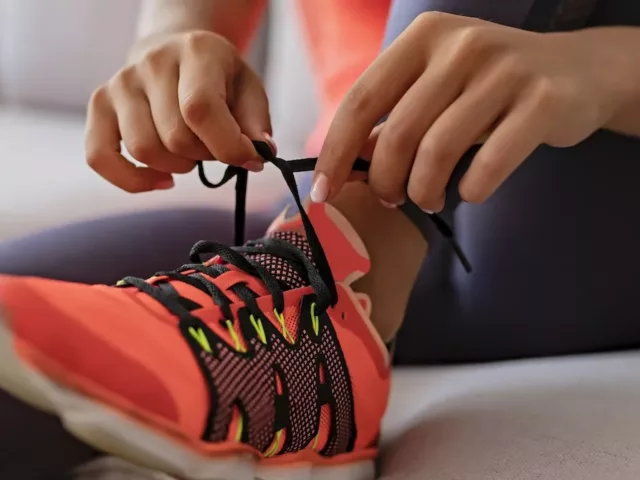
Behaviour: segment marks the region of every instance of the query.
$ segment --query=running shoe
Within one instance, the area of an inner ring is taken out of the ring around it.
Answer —
[[[265,237],[234,249],[212,242],[199,242],[192,250],[189,263],[174,271],[160,272],[145,280],[127,276],[115,286],[92,286],[35,278],[0,277],[0,387],[27,403],[58,416],[69,432],[100,450],[167,474],[190,479],[297,479],[372,480],[380,427],[389,394],[390,355],[369,320],[372,305],[368,296],[352,291],[351,284],[367,273],[371,265],[364,245],[346,218],[330,205],[310,204],[303,208],[296,194],[297,213],[279,215]]]
[[[381,424],[389,393],[390,354],[370,322],[372,300],[350,287],[371,269],[365,246],[346,218],[328,204],[302,206],[293,172],[313,170],[316,158],[288,162],[274,156],[266,143],[255,142],[258,152],[281,171],[293,195],[297,212],[280,214],[264,237],[234,248],[207,241],[198,242],[191,251],[190,263],[172,271],[159,272],[147,279],[127,277],[114,286],[76,284],[43,279],[0,276],[0,388],[31,405],[58,416],[68,431],[91,446],[149,468],[185,479],[266,480],[372,480]],[[199,172],[204,185],[216,188],[237,177],[236,239],[243,244],[247,171],[230,166],[219,183],[209,183],[200,163]],[[418,225],[424,214],[410,204],[402,209]],[[436,215],[430,216],[439,230],[451,239],[452,233]],[[358,159],[353,169],[366,171],[367,163]]]

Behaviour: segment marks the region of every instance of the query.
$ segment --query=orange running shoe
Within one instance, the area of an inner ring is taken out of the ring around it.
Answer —
[[[349,222],[332,206],[312,204],[299,216],[280,215],[264,238],[233,249],[211,242],[200,242],[192,249],[191,262],[175,271],[159,273],[149,279],[125,278],[116,287],[83,285],[33,278],[0,277],[0,386],[22,400],[59,416],[67,430],[93,447],[163,472],[190,479],[307,479],[356,480],[373,479],[379,430],[389,391],[390,361],[388,351],[369,321],[371,302],[367,296],[353,291],[350,284],[368,272],[370,264],[366,249]],[[214,255],[202,264],[201,255]]]
[[[293,172],[313,169],[315,158],[287,162],[274,156],[265,143],[255,142],[258,152],[281,171],[295,199],[299,215],[277,217],[266,237],[235,249],[211,242],[198,242],[191,252],[191,263],[171,272],[161,272],[146,280],[127,276],[116,287],[83,285],[33,278],[0,277],[0,387],[29,404],[59,416],[68,431],[98,449],[163,472],[190,479],[260,480],[373,480],[379,431],[389,392],[390,355],[370,322],[371,301],[367,296],[353,291],[350,284],[367,273],[371,265],[364,245],[346,218],[329,205],[310,204],[305,211],[300,201]],[[247,171],[230,166],[219,184],[208,183],[202,164],[198,167],[204,185],[215,188],[237,176],[236,238],[242,238]],[[419,227],[422,214],[416,206],[401,208]],[[451,230],[435,215],[430,216],[439,230],[451,239]],[[367,163],[358,159],[353,169],[366,171]]]

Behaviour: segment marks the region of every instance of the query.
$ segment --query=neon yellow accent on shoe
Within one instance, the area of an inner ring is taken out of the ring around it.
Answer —
[[[284,429],[281,429],[276,432],[275,436],[275,440],[272,445],[269,449],[264,455],[268,458],[272,457],[278,453],[281,441],[282,433]]]
[[[262,343],[266,345],[267,343],[266,336],[263,325],[260,319],[258,317],[257,321],[254,316],[250,314],[250,320],[260,339]]]
[[[236,442],[241,442],[242,438],[243,431],[244,425],[243,426],[244,419],[242,413],[240,413],[238,424],[238,427],[236,433],[236,439],[235,437]]]
[[[189,327],[188,331],[189,331],[190,335],[195,339],[206,352],[213,353],[209,343],[207,338],[202,329],[198,328],[194,330],[194,327]]]
[[[284,338],[291,343],[294,343],[294,340],[292,336],[286,327],[284,316],[282,313],[278,313],[276,309],[274,307],[274,313],[281,326],[282,330],[282,333]]]
[[[233,324],[230,320],[226,320],[225,322],[233,341],[234,341],[234,344],[236,351],[244,353],[246,352],[246,348],[241,344],[238,333],[237,333]]]
[[[119,280],[116,284],[116,286],[120,287],[123,286],[127,285],[127,282],[123,280]]]
[[[312,302],[311,307],[311,317],[313,329],[317,337],[318,334],[319,336],[319,318],[315,313],[316,304]]]
[[[319,435],[318,433],[315,437],[311,447],[311,449],[315,451],[317,447],[318,443]]]

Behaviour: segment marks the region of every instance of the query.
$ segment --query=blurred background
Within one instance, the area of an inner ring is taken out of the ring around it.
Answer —
[[[66,223],[118,213],[186,206],[220,206],[231,209],[234,205],[233,185],[228,185],[219,190],[208,190],[199,183],[196,172],[176,178],[176,188],[170,191],[133,195],[120,191],[103,180],[85,164],[83,135],[85,110],[91,92],[123,66],[127,52],[134,38],[140,0],[89,1],[85,0],[0,0],[0,241]],[[252,65],[263,75],[270,100],[274,130],[280,156],[290,158],[302,155],[306,139],[313,128],[317,113],[313,83],[297,10],[291,7],[295,0],[273,0],[249,55]],[[248,210],[268,209],[286,194],[286,187],[277,170],[268,167],[263,174],[251,176],[248,203]],[[220,176],[223,166],[213,163],[207,169],[212,179]]]

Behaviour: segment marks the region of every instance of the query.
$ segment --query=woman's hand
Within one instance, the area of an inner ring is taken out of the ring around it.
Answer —
[[[539,34],[510,28],[479,20],[439,13],[429,13],[421,16],[380,56],[355,84],[341,105],[331,126],[317,165],[312,200],[323,201],[335,195],[348,178],[354,160],[366,144],[375,144],[369,176],[369,184],[384,203],[397,205],[409,198],[427,212],[443,208],[445,188],[455,166],[467,150],[476,143],[485,141],[459,186],[462,199],[471,202],[483,202],[541,143],[563,148],[574,145],[607,124],[622,101],[621,75],[613,74],[621,57],[586,30],[573,33]],[[390,112],[386,122],[371,133],[377,121]]]
[[[173,184],[172,174],[186,173],[193,169],[197,161],[214,158],[232,165],[241,165],[250,170],[259,171],[263,165],[250,140],[270,140],[271,129],[267,99],[260,79],[244,62],[234,47],[219,35],[204,30],[166,36],[134,62],[120,71],[108,82],[95,91],[89,103],[86,136],[86,158],[90,166],[109,182],[129,192],[139,192],[171,188]],[[121,139],[129,153],[147,167],[136,167],[120,154]]]

